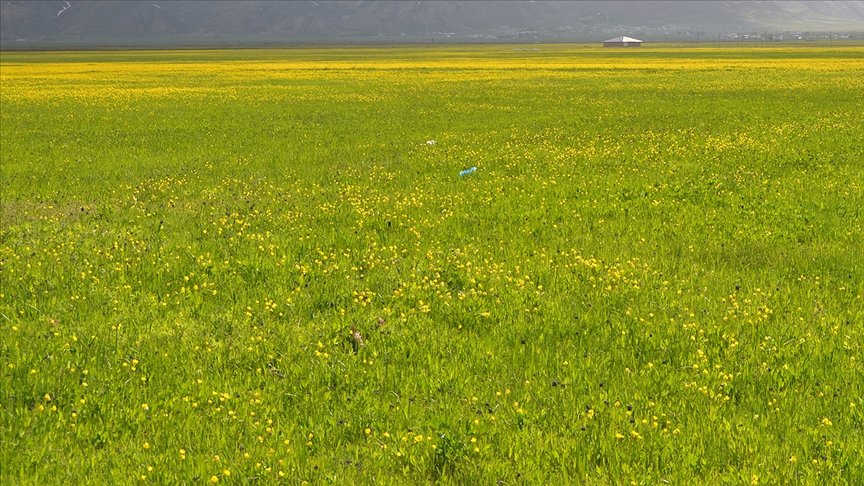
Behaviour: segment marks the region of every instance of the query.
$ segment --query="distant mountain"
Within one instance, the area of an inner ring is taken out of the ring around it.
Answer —
[[[201,1],[132,0],[118,1],[7,0],[0,3],[0,41],[30,40],[61,44],[74,42],[117,44],[129,39],[207,44],[226,36],[236,40],[269,41],[394,38],[437,37],[454,41],[477,39],[532,39],[545,40],[579,38],[597,40],[616,34],[654,35],[697,32],[708,33],[784,30],[837,31],[864,30],[864,1],[453,1]]]

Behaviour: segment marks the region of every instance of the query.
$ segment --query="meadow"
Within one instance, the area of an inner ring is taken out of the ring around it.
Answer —
[[[3,53],[0,68],[2,114],[0,168],[0,481],[4,484],[777,484],[857,485],[864,475],[862,347],[864,316],[864,51],[861,47],[619,50],[567,45]]]

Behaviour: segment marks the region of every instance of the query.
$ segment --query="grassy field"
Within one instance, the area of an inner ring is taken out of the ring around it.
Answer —
[[[0,65],[2,112],[2,228],[0,232],[0,482],[7,484],[637,484],[858,484],[864,473],[862,346],[864,315],[864,50],[857,48],[607,50],[564,45],[498,46],[206,51],[4,53]]]

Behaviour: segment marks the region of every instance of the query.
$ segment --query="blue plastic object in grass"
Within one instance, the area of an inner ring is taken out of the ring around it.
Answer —
[[[471,167],[471,168],[464,170],[460,171],[459,176],[462,177],[463,177],[472,173],[476,171],[478,169],[475,167]]]

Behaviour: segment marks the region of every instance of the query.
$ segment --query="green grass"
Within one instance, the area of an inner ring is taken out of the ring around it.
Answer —
[[[189,484],[218,480],[221,484],[491,484],[856,484],[864,474],[862,391],[864,132],[860,49],[646,49],[636,52],[577,46],[440,47],[152,52],[5,53],[2,62],[2,229],[0,233],[0,464],[0,483]]]

